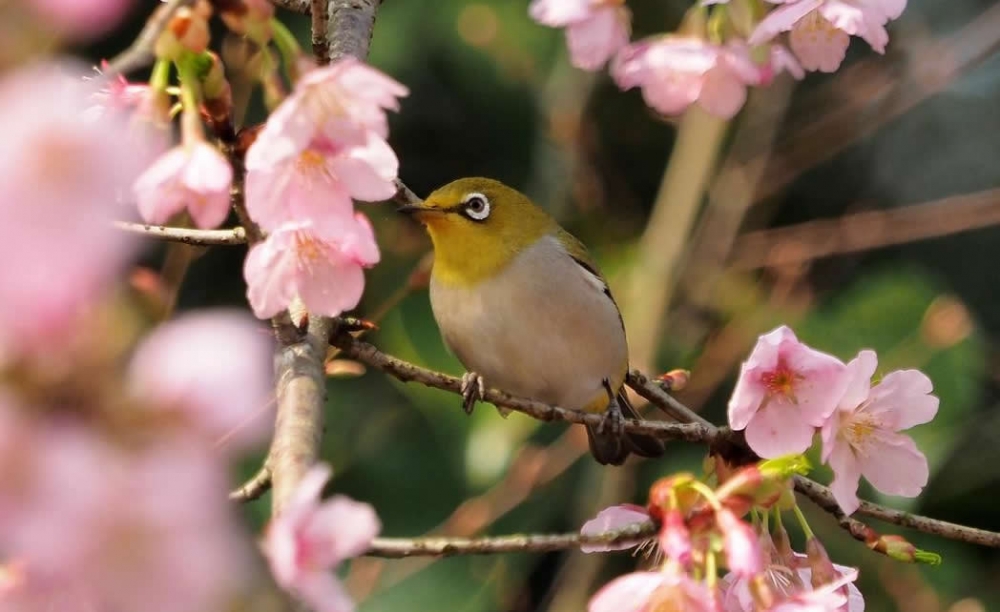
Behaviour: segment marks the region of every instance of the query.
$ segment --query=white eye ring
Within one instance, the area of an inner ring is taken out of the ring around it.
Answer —
[[[462,202],[465,206],[464,211],[465,215],[471,219],[477,221],[485,220],[490,214],[491,210],[491,206],[488,198],[481,193],[473,192],[466,195]]]

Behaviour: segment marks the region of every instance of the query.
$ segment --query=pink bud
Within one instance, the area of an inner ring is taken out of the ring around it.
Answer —
[[[757,544],[757,538],[749,525],[738,518],[728,509],[723,508],[715,512],[717,524],[722,533],[727,566],[735,574],[742,577],[749,578],[761,572],[763,567],[760,551]]]

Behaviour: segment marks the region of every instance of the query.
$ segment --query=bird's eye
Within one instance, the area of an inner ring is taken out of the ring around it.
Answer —
[[[490,201],[483,194],[477,193],[470,193],[464,200],[464,212],[467,217],[476,221],[483,221],[488,217],[491,211]]]

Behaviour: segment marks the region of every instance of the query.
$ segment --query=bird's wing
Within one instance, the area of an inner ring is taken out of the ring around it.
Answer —
[[[584,244],[570,233],[559,227],[556,233],[557,240],[566,252],[582,269],[594,283],[594,285],[610,299],[618,312],[619,318],[624,330],[624,325],[620,311],[606,280],[598,269]]]

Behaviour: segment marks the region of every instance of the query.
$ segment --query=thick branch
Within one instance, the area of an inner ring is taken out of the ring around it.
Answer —
[[[235,227],[231,229],[207,230],[153,225],[116,221],[115,226],[123,231],[162,240],[200,246],[227,245],[245,244],[247,240],[246,231],[241,227]]]
[[[362,59],[367,57],[374,27],[376,14],[381,0],[329,0],[329,16],[328,37],[329,61],[335,61],[345,56],[352,56]],[[313,14],[313,24],[317,22],[316,15]]]
[[[274,516],[278,514],[308,470],[317,462],[323,430],[326,382],[323,364],[332,323],[328,318],[318,317],[310,320],[307,333],[301,341],[283,346],[276,355],[277,385],[277,413],[274,436],[268,460],[272,471],[273,495],[272,509]]]
[[[328,34],[329,24],[329,9],[328,0],[311,0],[311,39],[314,56],[319,64],[322,65],[329,63],[330,59],[328,46],[329,44]]]
[[[195,0],[170,0],[164,4],[160,5],[153,13],[135,41],[125,50],[111,60],[103,73],[108,77],[130,72],[137,69],[151,64],[154,58],[153,51],[157,40],[174,15],[180,8],[193,4]]]
[[[621,530],[588,536],[583,536],[578,533],[558,534],[516,534],[504,536],[472,538],[445,537],[407,538],[376,538],[365,555],[388,558],[401,558],[417,556],[440,556],[486,554],[517,552],[545,552],[577,548],[583,544],[608,544],[633,543],[637,545],[656,535],[656,526],[650,521]]]
[[[368,365],[382,370],[403,381],[412,381],[455,393],[461,393],[461,379],[422,368],[383,353],[373,346],[344,333],[333,338],[333,344],[342,350],[345,355]],[[496,389],[487,389],[485,400],[489,403],[523,413],[541,421],[563,421],[594,426],[600,426],[604,415],[579,412],[517,397]],[[728,434],[728,430],[721,430],[713,426],[700,423],[675,423],[671,422],[624,419],[624,431],[651,435],[666,439],[674,439],[711,444]]]

